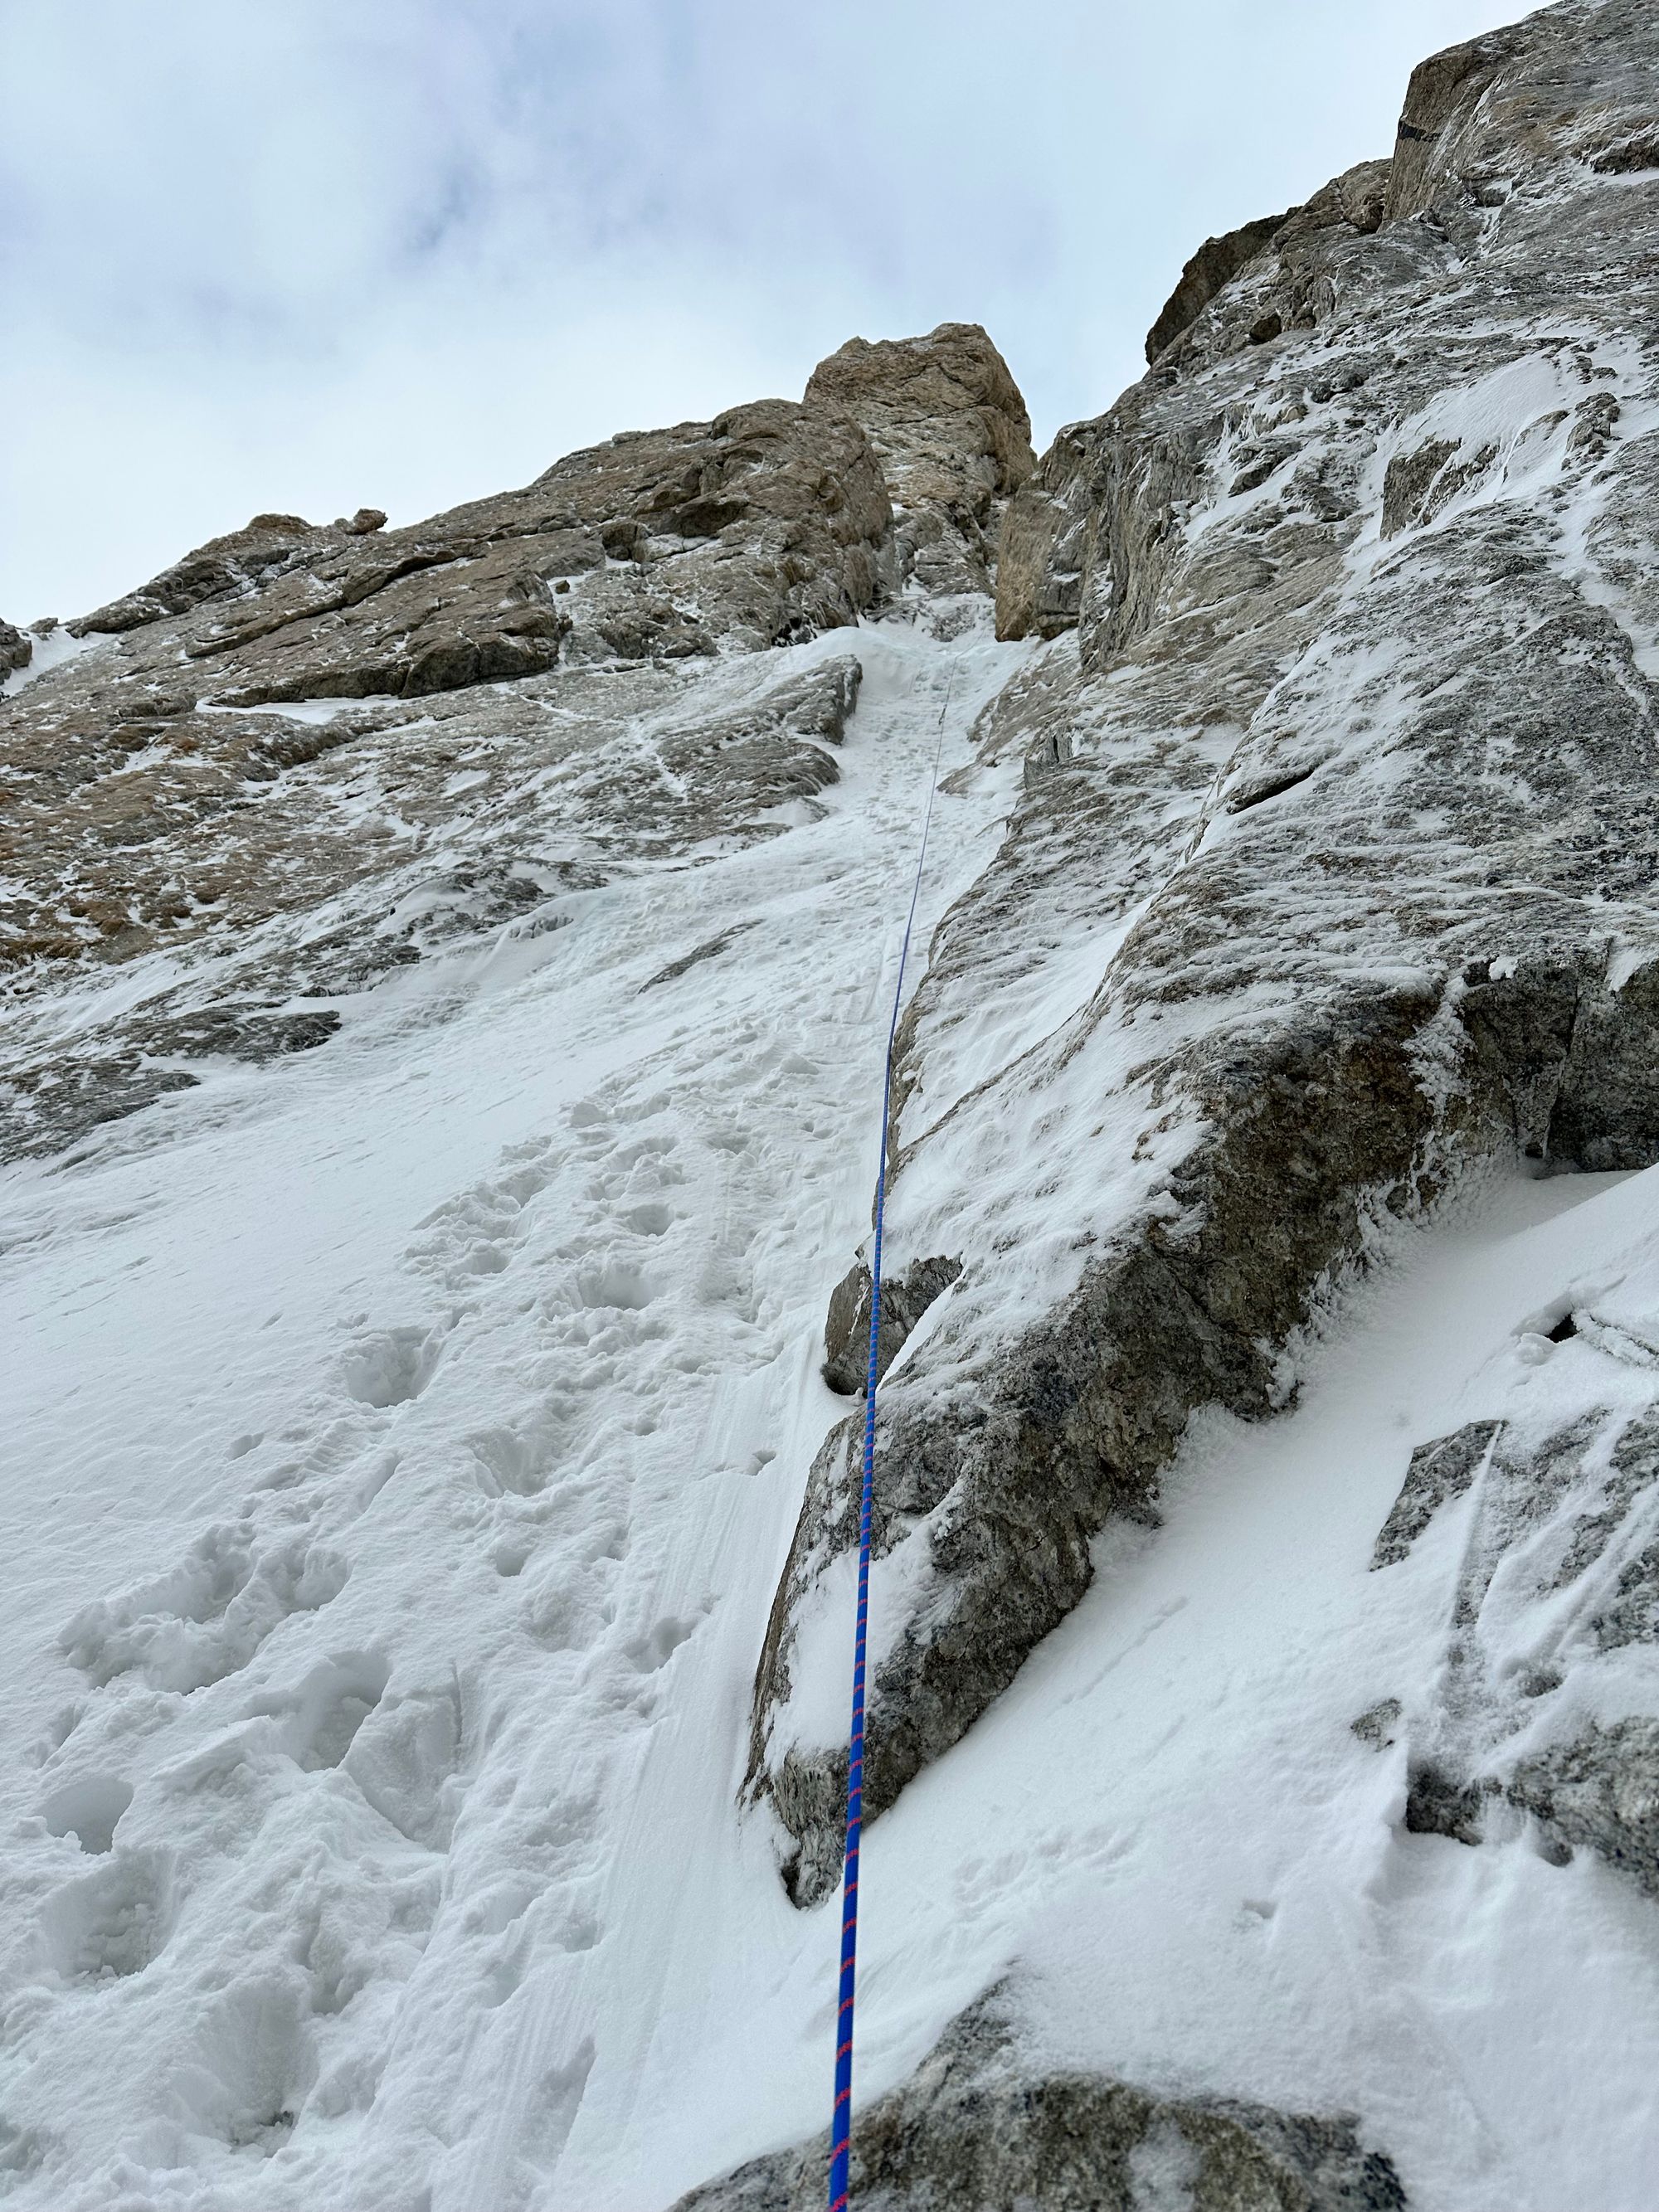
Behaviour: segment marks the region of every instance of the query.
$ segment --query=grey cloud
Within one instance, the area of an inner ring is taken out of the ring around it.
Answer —
[[[890,335],[964,316],[990,326],[1025,387],[1040,434],[1105,405],[1138,370],[1138,343],[1187,254],[1206,232],[1290,203],[1352,160],[1385,149],[1411,62],[1513,12],[1492,0],[1399,0],[1387,11],[1332,9],[1328,0],[1176,0],[1158,9],[1109,0],[845,0],[808,9],[736,0],[0,0],[12,111],[0,158],[0,286],[9,326],[0,387],[12,438],[0,456],[0,611],[16,618],[91,605],[261,506],[335,513],[368,501],[403,517],[529,476],[576,443],[769,392],[798,392],[814,361],[852,333]]]

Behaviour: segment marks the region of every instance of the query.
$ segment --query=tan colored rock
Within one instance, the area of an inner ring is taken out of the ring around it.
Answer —
[[[819,365],[806,386],[805,405],[852,420],[862,428],[878,454],[896,511],[906,576],[933,592],[988,590],[1002,507],[1034,468],[1029,418],[1020,392],[995,346],[978,325],[943,324],[924,337],[873,343],[856,337]]]
[[[650,433],[628,433],[559,460],[527,485],[393,531],[374,508],[330,525],[264,511],[70,626],[88,647],[0,704],[0,957],[20,1012],[6,1060],[11,1146],[46,1150],[160,1095],[149,1065],[157,1053],[252,1054],[289,997],[359,992],[453,932],[504,927],[567,881],[600,882],[617,858],[772,836],[811,813],[839,771],[831,750],[857,690],[855,662],[742,674],[740,663],[879,611],[912,576],[945,589],[980,589],[1001,504],[1030,463],[1026,416],[1004,363],[981,331],[950,325],[925,340],[848,349],[806,403],[771,398]],[[166,983],[64,1054],[31,1030],[30,1011],[65,982],[64,966],[126,963],[160,955]],[[347,902],[357,921],[313,939],[305,919],[322,901]],[[522,826],[561,813],[566,854],[550,860]],[[467,787],[488,793],[458,804],[450,787],[464,746]],[[360,793],[397,792],[385,820]],[[612,756],[621,728],[651,737]],[[410,924],[391,919],[406,890],[415,902]],[[428,842],[449,872],[432,889]],[[896,525],[889,478],[909,503]]]
[[[7,1059],[11,1146],[46,1150],[161,1094],[143,1073],[156,1052],[263,1050],[270,1012],[289,994],[360,991],[449,932],[501,927],[568,880],[601,881],[619,853],[672,854],[782,833],[838,775],[832,744],[856,694],[855,662],[745,675],[726,665],[855,622],[896,592],[902,575],[886,482],[871,441],[851,416],[781,399],[657,432],[624,434],[559,461],[527,486],[392,532],[374,509],[331,527],[263,513],[70,627],[90,647],[1,704],[0,957],[21,1010]],[[51,996],[65,963],[127,963],[160,951],[190,972],[64,1056],[31,1043],[27,1007]],[[455,878],[418,890],[410,929],[385,921],[431,842]],[[306,934],[305,915],[329,899],[350,899],[360,919],[333,949]],[[397,829],[355,827],[357,781],[397,794]],[[526,814],[540,823],[562,810],[573,863],[526,844]],[[460,744],[490,787],[459,807],[449,790]],[[619,729],[653,732],[617,751]],[[487,849],[470,852],[461,814]]]
[[[125,633],[213,602],[242,595],[304,563],[334,542],[332,534],[293,515],[265,512],[254,516],[243,529],[213,538],[135,591],[68,624],[74,635]]]
[[[889,501],[875,456],[858,428],[782,401],[767,401],[666,431],[625,434],[562,459],[526,489],[465,505],[415,526],[356,538],[332,535],[302,564],[180,641],[189,659],[227,665],[221,696],[241,705],[313,696],[416,696],[547,670],[562,657],[584,663],[708,655],[721,646],[754,649],[855,621],[896,581]]]

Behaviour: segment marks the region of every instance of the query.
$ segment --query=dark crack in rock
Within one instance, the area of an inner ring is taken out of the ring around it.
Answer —
[[[1009,500],[1002,521],[996,569],[997,635],[1006,640],[1035,635],[1049,640],[1077,626],[1083,576],[1091,563],[1093,514],[1090,499],[1086,444],[1072,432],[1063,430],[1034,471]]]
[[[1486,1801],[1497,1790],[1495,1783],[1486,1787],[1463,1782],[1430,1761],[1422,1761],[1409,1766],[1403,1823],[1409,1832],[1436,1835],[1472,1846],[1482,1841]]]

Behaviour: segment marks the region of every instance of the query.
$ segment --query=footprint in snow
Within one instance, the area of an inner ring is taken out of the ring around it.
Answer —
[[[361,1339],[342,1356],[341,1376],[348,1394],[360,1403],[375,1409],[386,1409],[410,1401],[425,1390],[436,1370],[447,1332],[439,1328],[414,1325],[380,1330]]]
[[[98,1689],[125,1673],[136,1671],[152,1689],[188,1694],[244,1668],[275,1629],[295,1613],[318,1611],[338,1595],[349,1577],[349,1565],[341,1554],[297,1536],[256,1554],[249,1523],[216,1525],[198,1539],[179,1566],[160,1577],[139,1583],[112,1599],[96,1601],[76,1612],[58,1638],[58,1650]]]
[[[386,1662],[376,1653],[355,1652],[332,1656],[314,1667],[289,1690],[261,1697],[249,1707],[250,1716],[275,1717],[281,1721],[280,1740],[283,1751],[307,1772],[337,1768],[341,1765],[362,1725],[381,1701],[391,1674]]]
[[[59,1785],[41,1808],[48,1832],[55,1837],[72,1836],[82,1850],[93,1856],[110,1852],[118,1825],[135,1796],[131,1784],[109,1774],[88,1773]]]
[[[42,1914],[40,1940],[46,1964],[67,1981],[92,1984],[128,1978],[143,1972],[160,1953],[169,1934],[173,1910],[173,1854],[154,1848],[111,1853],[104,1865],[65,1884],[47,1899]]]
[[[710,1609],[707,1607],[688,1619],[665,1615],[644,1633],[623,1646],[623,1655],[641,1674],[654,1674],[667,1665],[677,1651],[696,1634]]]
[[[476,1462],[474,1479],[487,1496],[498,1497],[507,1492],[523,1497],[537,1496],[545,1488],[550,1450],[547,1440],[527,1437],[514,1428],[501,1426],[477,1433],[466,1439]]]

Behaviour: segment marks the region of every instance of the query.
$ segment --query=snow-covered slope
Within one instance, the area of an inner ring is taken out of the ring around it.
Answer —
[[[811,1454],[836,1403],[815,1376],[815,1335],[832,1271],[866,1214],[880,1083],[874,1038],[940,717],[957,764],[973,714],[1025,649],[896,623],[856,635],[863,690],[823,818],[699,867],[665,867],[574,898],[556,933],[463,951],[297,1062],[210,1079],[82,1146],[68,1168],[13,1170],[5,1188],[4,1340],[26,1348],[7,1378],[6,1607],[6,2180],[39,2205],[199,2204],[507,2205],[539,2201],[557,2167],[561,2203],[659,2203],[708,2169],[673,2084],[688,2061],[791,1961],[806,2014],[820,2007],[817,1937],[784,1900],[764,1837],[735,1818],[757,1642]],[[989,857],[1018,763],[974,771],[939,804],[925,921]],[[789,653],[791,669],[844,654],[844,631]],[[822,2069],[801,2032],[801,2093]]]
[[[1143,384],[1033,467],[1020,397],[982,331],[844,349],[786,401],[574,454],[526,487],[403,532],[262,515],[78,624],[1,641],[7,800],[0,1224],[7,1603],[0,1619],[0,2203],[50,2212],[800,2212],[823,2200],[854,1563],[845,1389],[860,1303],[884,1314],[854,2202],[1063,2212],[1649,2212],[1659,2151],[1659,935],[1654,824],[1659,42],[1637,0],[1573,0],[1419,70],[1395,155],[1194,257]],[[888,1282],[863,1275],[885,1020],[916,838],[940,739],[944,760],[896,1093]]]
[[[1092,1589],[987,1717],[873,1828],[863,1854],[860,2014],[866,2093],[902,2083],[954,2009],[989,1987],[1015,2031],[1015,2056],[989,2072],[995,2089],[1115,2077],[1175,2099],[1201,2091],[1274,2109],[1362,2113],[1365,2137],[1385,2145],[1411,2203],[1448,2212],[1639,2211],[1652,2187],[1659,2001],[1653,1921],[1659,1857],[1616,1871],[1592,1848],[1569,1854],[1525,1811],[1499,1801],[1478,1850],[1414,1819],[1408,1747],[1439,1726],[1473,1661],[1492,1681],[1497,1713],[1516,1680],[1599,1655],[1575,1680],[1580,1719],[1656,1712],[1654,1422],[1659,1322],[1659,1170],[1637,1176],[1493,1182],[1431,1229],[1396,1230],[1307,1358],[1297,1409],[1269,1425],[1201,1417],[1166,1480],[1158,1530],[1122,1528],[1097,1547]],[[1573,1479],[1539,1487],[1482,1605],[1456,1601],[1498,1488],[1492,1478],[1435,1515],[1408,1553],[1376,1568],[1375,1544],[1420,1442],[1501,1419],[1518,1458],[1555,1439],[1600,1440]],[[1019,2173],[1036,2168],[1025,2112],[996,2134],[952,2108],[950,2081],[925,2080],[902,2118],[938,2142],[936,2182],[969,2203],[1015,2203]],[[1111,2160],[1074,2174],[1054,2162],[1040,2204],[1306,2203],[1296,2194],[1159,2198],[1152,2187],[1110,2196]],[[1511,1773],[1550,1730],[1535,1698],[1495,1729]],[[1635,1822],[1655,1833],[1652,1749],[1624,1778]],[[1642,1469],[1634,1510],[1607,1476],[1609,1447],[1623,1435]],[[1609,1595],[1621,1585],[1645,1617],[1628,1642],[1605,1632]],[[817,2169],[799,2192],[752,2203],[817,2203]],[[1394,2204],[1387,2190],[1313,2203]],[[1563,1314],[1577,1311],[1577,1334],[1553,1343]],[[708,2203],[750,2203],[739,2191],[710,2191]],[[815,2121],[812,2079],[795,2129]]]
[[[874,643],[837,812],[785,847],[600,903],[551,969],[489,988],[447,1029],[403,1028],[170,1107],[165,1141],[114,1133],[68,1177],[15,1179],[8,1194],[5,1335],[31,1352],[7,1390],[14,1442],[7,1498],[6,2178],[20,2206],[163,2207],[661,2208],[702,2176],[822,2122],[837,1907],[798,1914],[776,1883],[767,1837],[733,1816],[757,1638],[809,1457],[834,1405],[811,1371],[814,1328],[829,1274],[865,1212],[878,991],[945,668],[993,680],[1000,653],[897,633]],[[1521,1813],[1480,1850],[1405,1827],[1407,1729],[1440,1699],[1472,1503],[1448,1504],[1404,1561],[1372,1572],[1371,1551],[1417,1442],[1504,1416],[1531,1438],[1659,1400],[1659,1370],[1630,1346],[1659,1340],[1659,1175],[1498,1182],[1435,1230],[1401,1231],[1310,1364],[1298,1411],[1267,1425],[1202,1422],[1167,1483],[1164,1526],[1109,1544],[1090,1595],[988,1718],[872,1831],[866,1848],[860,2088],[869,2098],[903,2080],[957,2010],[1004,1986],[1027,2063],[1316,2112],[1361,2111],[1418,2202],[1454,2212],[1639,2207],[1650,2168],[1659,2011],[1650,1899],[1589,1851],[1556,1866]],[[1500,1668],[1587,1629],[1601,1589],[1651,1538],[1645,1513],[1601,1571],[1501,1630]],[[944,805],[933,906],[981,859],[1009,788],[1004,769]],[[767,948],[642,992],[664,945],[706,941],[740,918]],[[1608,1672],[1612,1703],[1654,1711],[1651,1650]],[[1571,1308],[1606,1310],[1617,1337],[1547,1335]],[[829,1701],[845,1672],[844,1622],[825,1624]],[[1532,1542],[1553,1570],[1559,1515]]]

